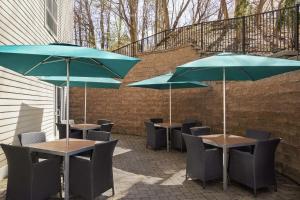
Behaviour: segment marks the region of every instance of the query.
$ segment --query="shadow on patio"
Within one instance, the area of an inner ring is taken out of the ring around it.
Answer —
[[[168,153],[164,150],[156,151],[150,150],[145,148],[145,138],[137,136],[113,135],[114,139],[119,139],[118,145],[115,151],[114,162],[114,177],[116,192],[115,197],[110,197],[111,191],[106,192],[101,199],[176,199],[255,199],[251,190],[235,183],[231,183],[227,192],[223,192],[222,187],[222,182],[209,182],[206,189],[202,189],[201,181],[185,181],[185,154],[174,151]],[[273,192],[273,188],[267,189],[259,190],[257,199],[298,199],[300,196],[300,187],[281,175],[278,175],[278,192]]]
[[[113,138],[120,140],[116,148],[114,156],[114,180],[116,192],[115,196],[111,197],[111,189],[96,199],[170,199],[174,200],[179,199],[212,199],[216,200],[231,199],[255,199],[251,190],[246,188],[235,183],[230,184],[227,193],[223,192],[221,181],[213,182],[208,182],[206,189],[202,189],[201,181],[185,181],[185,154],[174,151],[168,153],[164,150],[156,151],[150,150],[145,148],[145,138],[138,136],[118,135],[114,134]],[[273,188],[260,190],[256,199],[262,199],[266,200],[270,199],[299,199],[300,195],[300,186],[295,184],[285,177],[278,175],[278,192],[273,192]],[[0,199],[4,199],[6,183],[6,179],[0,183],[2,194]],[[79,200],[77,197],[71,199]]]

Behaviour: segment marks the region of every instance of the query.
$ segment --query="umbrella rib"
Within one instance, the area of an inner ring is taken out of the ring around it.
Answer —
[[[65,59],[63,58],[61,59],[49,61],[46,61],[41,64],[44,64],[55,63],[56,62],[65,61]]]
[[[199,68],[185,69],[187,70],[181,73],[176,75],[175,73],[174,77],[176,77],[174,78],[182,76],[187,73],[191,71],[199,71],[208,69],[210,68],[207,67],[203,68]]]
[[[104,68],[110,72],[115,75],[119,78],[122,78],[121,75],[120,75],[117,73],[108,68],[107,66],[100,62],[94,59],[91,59],[92,61]]]
[[[58,56],[57,58],[62,58],[57,60],[47,61],[43,62],[43,64],[47,64],[52,63],[64,61],[66,60],[66,58]],[[70,61],[77,59],[78,58],[69,58]]]
[[[252,81],[255,80],[252,76],[252,75],[247,72],[244,68],[240,67],[239,68],[242,72],[248,76],[248,79],[249,77]]]
[[[74,60],[77,62],[86,64],[94,66],[96,66],[100,65],[101,67],[105,66],[100,63],[96,63],[94,60],[95,64],[90,63],[78,60]],[[112,71],[106,67],[104,67],[105,69],[114,75],[118,77],[116,78],[120,78],[122,77],[118,74]],[[96,64],[98,65],[95,65]]]
[[[47,58],[41,61],[37,64],[32,67],[23,74],[26,75],[36,68],[37,67],[45,62],[51,58],[53,56],[48,56]]]

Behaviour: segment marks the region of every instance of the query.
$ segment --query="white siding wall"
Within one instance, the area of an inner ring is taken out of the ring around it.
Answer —
[[[54,125],[55,119],[54,114],[55,94],[53,86],[40,81],[34,78],[25,77],[8,70],[0,66],[0,143],[11,143],[15,142],[15,136],[21,132],[36,131],[45,131],[49,137],[53,136],[55,127]],[[73,4],[72,0],[57,0],[58,6],[58,35],[56,39],[50,34],[44,26],[45,13],[44,8],[44,0],[0,0],[0,45],[19,44],[47,44],[53,42],[58,42],[71,43],[73,38],[72,32],[73,24]],[[6,165],[5,157],[1,149],[0,151],[0,168],[4,169]],[[0,170],[0,179],[3,171]]]

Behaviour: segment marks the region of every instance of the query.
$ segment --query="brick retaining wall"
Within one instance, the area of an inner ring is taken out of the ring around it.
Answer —
[[[274,137],[281,137],[283,140],[278,149],[277,158],[278,162],[277,167],[280,171],[289,176],[300,183],[300,160],[298,157],[300,150],[300,72],[294,72],[254,82],[228,82],[227,87],[227,121],[228,133],[243,134],[244,130],[248,128],[259,129],[270,131]],[[115,124],[113,131],[123,134],[145,135],[144,125],[143,122],[152,117],[162,117],[168,121],[168,102],[168,91],[160,91],[148,89],[134,88],[125,87],[128,83],[144,79],[167,72],[174,69],[178,65],[191,61],[199,57],[197,53],[190,47],[184,47],[164,52],[159,52],[139,56],[142,60],[126,77],[122,86],[119,90],[99,89],[88,89],[87,114],[87,121],[92,123],[101,118],[106,118],[112,120]],[[222,132],[222,83],[212,82],[209,88],[177,90],[173,90],[172,94],[173,98],[173,105],[172,109],[174,122],[179,122],[188,117],[192,117],[197,118],[213,128],[215,132]],[[82,119],[83,113],[84,93],[84,89],[74,87],[71,91],[71,117],[78,120]]]

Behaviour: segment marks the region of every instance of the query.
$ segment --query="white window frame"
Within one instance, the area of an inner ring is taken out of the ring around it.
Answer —
[[[56,39],[57,39],[58,33],[58,22],[57,24],[58,18],[58,5],[57,0],[45,0],[44,5],[45,16],[44,21],[44,25],[48,32]],[[49,14],[56,26],[56,31],[53,30],[52,27],[49,26],[47,22],[47,13],[49,13]],[[56,16],[54,16],[53,9],[54,11],[53,6],[57,5],[56,6]],[[51,11],[48,6],[48,1],[51,1],[51,7],[52,5]]]

